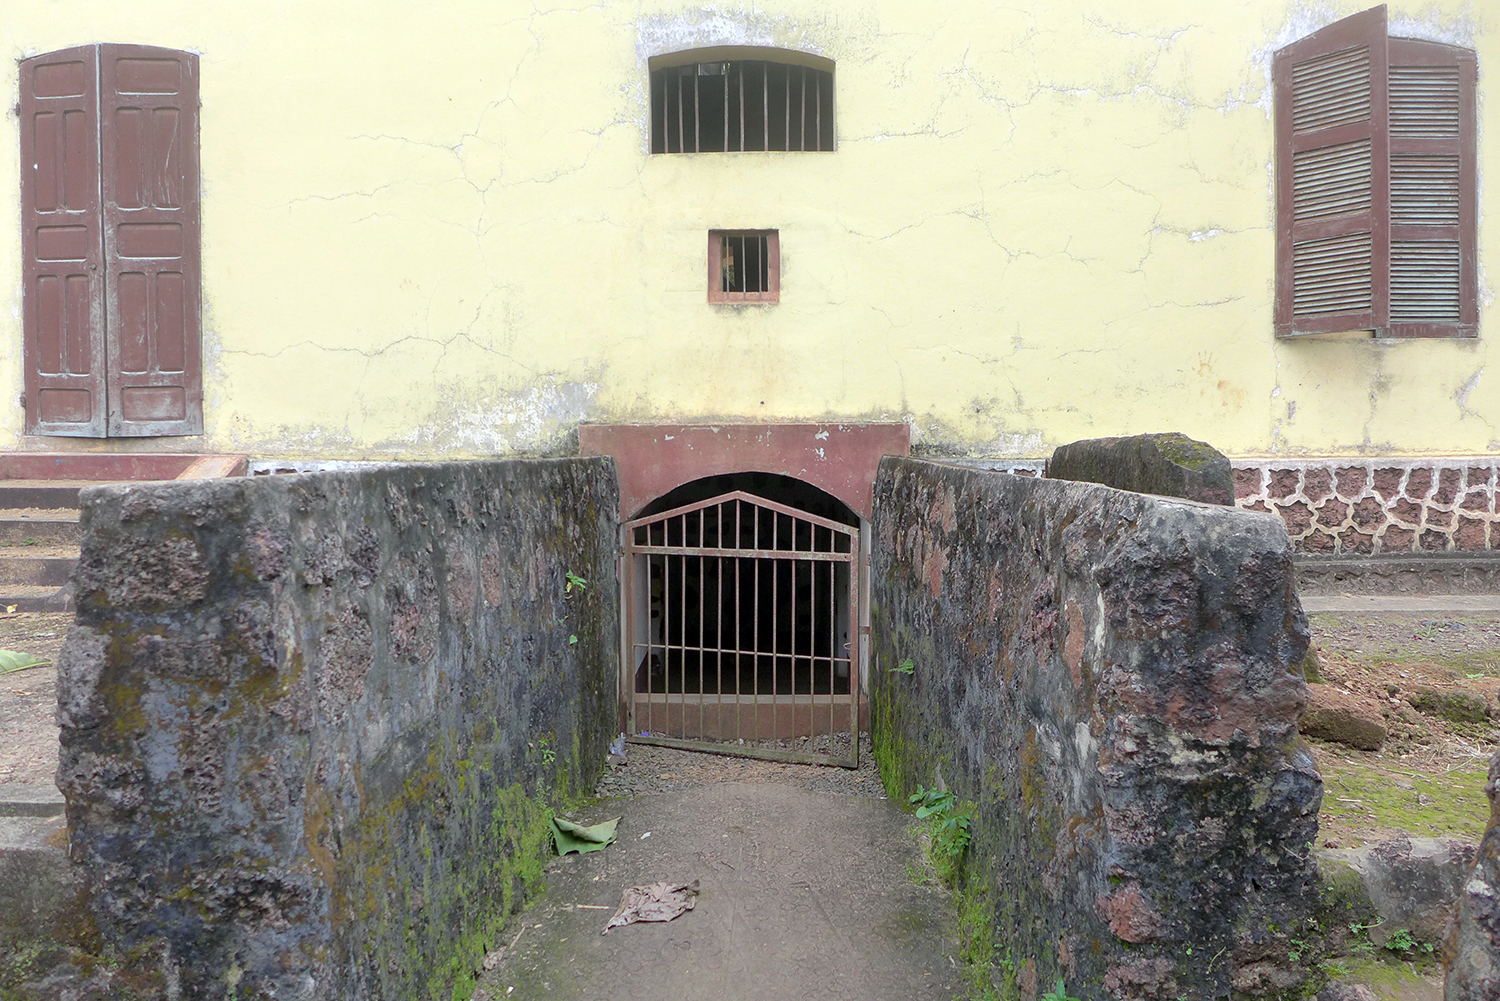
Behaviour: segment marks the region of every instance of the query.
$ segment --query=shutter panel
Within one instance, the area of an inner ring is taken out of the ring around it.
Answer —
[[[102,437],[106,434],[105,340],[100,209],[97,51],[94,45],[58,51],[24,61],[19,65],[22,178],[25,429],[27,434]]]
[[[100,46],[104,248],[107,273],[109,432],[111,436],[181,435],[202,433],[202,386],[200,356],[199,252],[198,59],[194,54],[145,46],[107,44]]]
[[[1473,52],[1434,42],[1395,38],[1389,40],[1390,216],[1391,238],[1389,336],[1474,336],[1477,330],[1476,226],[1475,58]]]
[[[1276,148],[1277,234],[1276,333],[1280,336],[1376,328],[1386,312],[1389,241],[1387,194],[1386,12],[1383,5],[1339,21],[1277,52],[1274,68]]]

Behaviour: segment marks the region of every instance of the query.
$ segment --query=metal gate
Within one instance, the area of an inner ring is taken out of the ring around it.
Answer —
[[[631,741],[774,759],[855,766],[859,750],[858,577],[859,529],[739,491],[628,522],[623,528],[623,631],[622,684]]]

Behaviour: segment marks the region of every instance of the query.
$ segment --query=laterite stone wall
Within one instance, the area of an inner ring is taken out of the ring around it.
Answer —
[[[383,467],[361,471],[97,488],[84,491],[76,621],[60,662],[61,766],[74,859],[85,867],[100,929],[171,997],[258,999],[448,998],[461,994],[540,867],[549,798],[592,787],[615,723],[617,490],[609,460],[574,459]],[[566,592],[569,571],[588,583]]]
[[[902,795],[939,779],[976,807],[965,891],[984,901],[997,960],[1009,960],[1022,995],[1034,997],[1063,978],[1071,995],[1091,1001],[1161,998],[1301,997],[1307,972],[1291,944],[1316,897],[1311,853],[1323,783],[1295,733],[1307,691],[1298,671],[1309,637],[1293,583],[1290,545],[1280,522],[1270,515],[1119,491],[1092,484],[1032,478],[890,457],[881,465],[874,505],[872,714],[875,748],[889,789]]]

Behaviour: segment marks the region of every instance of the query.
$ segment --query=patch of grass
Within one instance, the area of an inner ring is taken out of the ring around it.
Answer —
[[[960,953],[968,996],[975,1001],[991,1001],[997,997],[991,978],[991,970],[995,962],[994,915],[988,903],[986,889],[983,885],[971,885],[960,890],[956,895],[960,943]]]
[[[1482,763],[1436,775],[1404,772],[1395,773],[1412,788],[1404,788],[1394,780],[1391,772],[1363,765],[1324,764],[1323,776],[1325,787],[1320,819],[1361,827],[1372,825],[1403,830],[1419,836],[1454,836],[1477,842],[1481,838],[1489,816],[1488,802],[1484,792],[1487,770]]]

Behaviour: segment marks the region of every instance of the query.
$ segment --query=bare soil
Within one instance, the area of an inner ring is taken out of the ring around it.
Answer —
[[[1355,847],[1402,835],[1453,837],[1477,844],[1487,823],[1490,808],[1484,790],[1489,760],[1500,739],[1500,614],[1437,615],[1430,613],[1321,613],[1311,616],[1314,649],[1324,683],[1378,705],[1390,734],[1380,751],[1367,752],[1313,739],[1308,741],[1326,786],[1319,818],[1319,846],[1333,848]],[[1433,956],[1400,956],[1368,948],[1365,954],[1342,957],[1331,970],[1369,988],[1382,1001],[1442,1001],[1442,971]],[[1455,722],[1417,711],[1408,700],[1419,684],[1444,692],[1465,692],[1484,700],[1490,715],[1485,722]]]
[[[1324,613],[1311,616],[1315,649],[1324,683],[1380,705],[1390,736],[1379,751],[1366,752],[1316,740],[1309,741],[1326,785],[1318,841],[1324,847],[1354,847],[1402,834],[1455,837],[1478,843],[1490,812],[1484,790],[1488,761],[1500,739],[1500,614],[1445,617],[1413,613]],[[1482,723],[1456,722],[1415,710],[1408,700],[1420,684],[1444,692],[1465,692],[1485,701],[1491,716]]]

